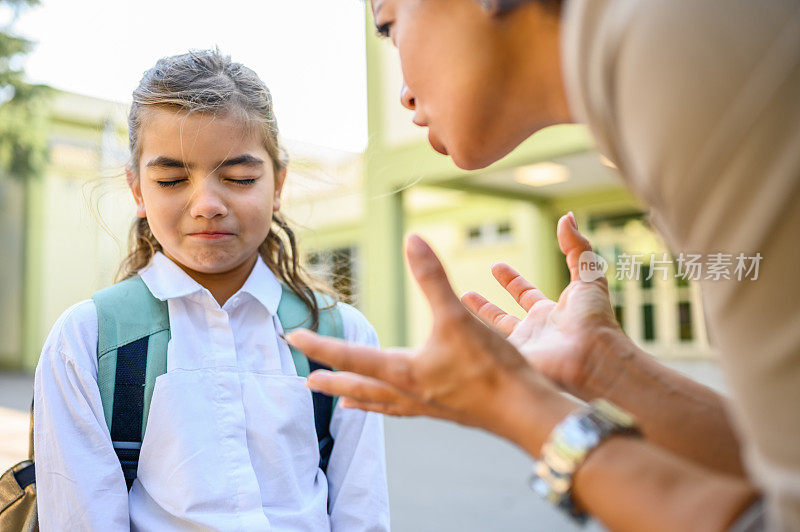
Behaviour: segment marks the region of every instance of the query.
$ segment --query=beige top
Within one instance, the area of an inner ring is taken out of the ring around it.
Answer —
[[[750,474],[767,495],[770,519],[774,528],[800,530],[800,0],[569,0],[565,6],[562,42],[564,73],[572,110],[577,119],[590,125],[601,151],[616,163],[630,189],[652,208],[652,222],[675,254],[686,253],[762,256],[757,280],[705,280],[701,282],[709,333],[720,358],[731,391],[734,414]]]

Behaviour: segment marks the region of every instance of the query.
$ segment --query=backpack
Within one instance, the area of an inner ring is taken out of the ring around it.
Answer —
[[[140,276],[136,275],[93,294],[98,316],[98,383],[105,417],[128,489],[130,489],[137,473],[140,447],[143,439],[156,378],[166,372],[167,344],[170,338],[168,303],[154,297]],[[0,477],[0,529],[30,532],[37,531],[35,476],[32,439],[33,422],[31,417],[29,459],[15,465]],[[329,429],[336,398],[313,391],[312,396],[314,419],[320,454],[319,466],[325,473],[334,442]],[[277,313],[285,333],[301,327],[311,328],[312,318],[307,305],[286,285],[282,283],[282,294]],[[318,334],[344,339],[341,314],[332,297],[314,293],[320,310]],[[300,351],[290,345],[291,354],[299,377],[307,377],[310,372],[325,367],[308,358]]]

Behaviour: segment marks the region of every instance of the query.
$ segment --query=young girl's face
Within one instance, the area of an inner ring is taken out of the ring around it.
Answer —
[[[254,258],[258,248],[268,235],[273,212],[278,210],[285,172],[275,176],[272,161],[258,135],[248,134],[240,118],[232,115],[188,114],[165,109],[148,110],[140,135],[140,157],[138,163],[138,179],[132,177],[130,183],[137,205],[137,216],[147,218],[151,229],[166,255],[184,267],[205,274],[228,272]]]

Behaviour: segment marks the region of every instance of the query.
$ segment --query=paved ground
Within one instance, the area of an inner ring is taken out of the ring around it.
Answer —
[[[576,531],[581,530],[537,498],[526,485],[531,463],[529,458],[513,446],[478,430],[464,428],[448,423],[425,419],[386,419],[387,458],[393,530],[400,532],[462,532],[500,530],[505,532],[540,531]],[[27,449],[27,415],[31,394],[31,376],[0,373],[0,472],[25,457]],[[671,364],[714,388],[722,388],[718,369],[711,363],[684,362]],[[586,530],[593,532],[603,528],[593,523]]]

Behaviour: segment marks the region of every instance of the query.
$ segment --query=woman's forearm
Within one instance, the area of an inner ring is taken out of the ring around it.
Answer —
[[[727,530],[757,496],[757,492],[743,479],[714,472],[671,454],[640,438],[624,437],[612,437],[593,450],[573,478],[573,493],[578,506],[586,509],[612,530],[717,531]]]
[[[606,398],[636,416],[644,436],[657,445],[710,469],[737,476],[744,476],[738,442],[727,415],[724,397],[674,370],[660,364],[621,333],[608,332],[596,338],[596,348],[601,351],[594,359],[598,361],[587,380],[585,388],[591,396]]]
[[[578,507],[588,512],[615,531],[636,530],[700,530],[705,531],[726,530],[759,494],[742,478],[713,471],[672,453],[641,437],[612,436],[590,452],[583,464],[579,466],[573,478],[573,496]],[[516,399],[507,403],[508,407],[498,418],[508,430],[495,430],[516,443],[536,459],[540,458],[541,448],[552,430],[567,414],[578,407],[578,403],[566,396],[539,391],[530,391],[533,387],[520,386]],[[507,394],[509,400],[515,399],[512,386]]]

